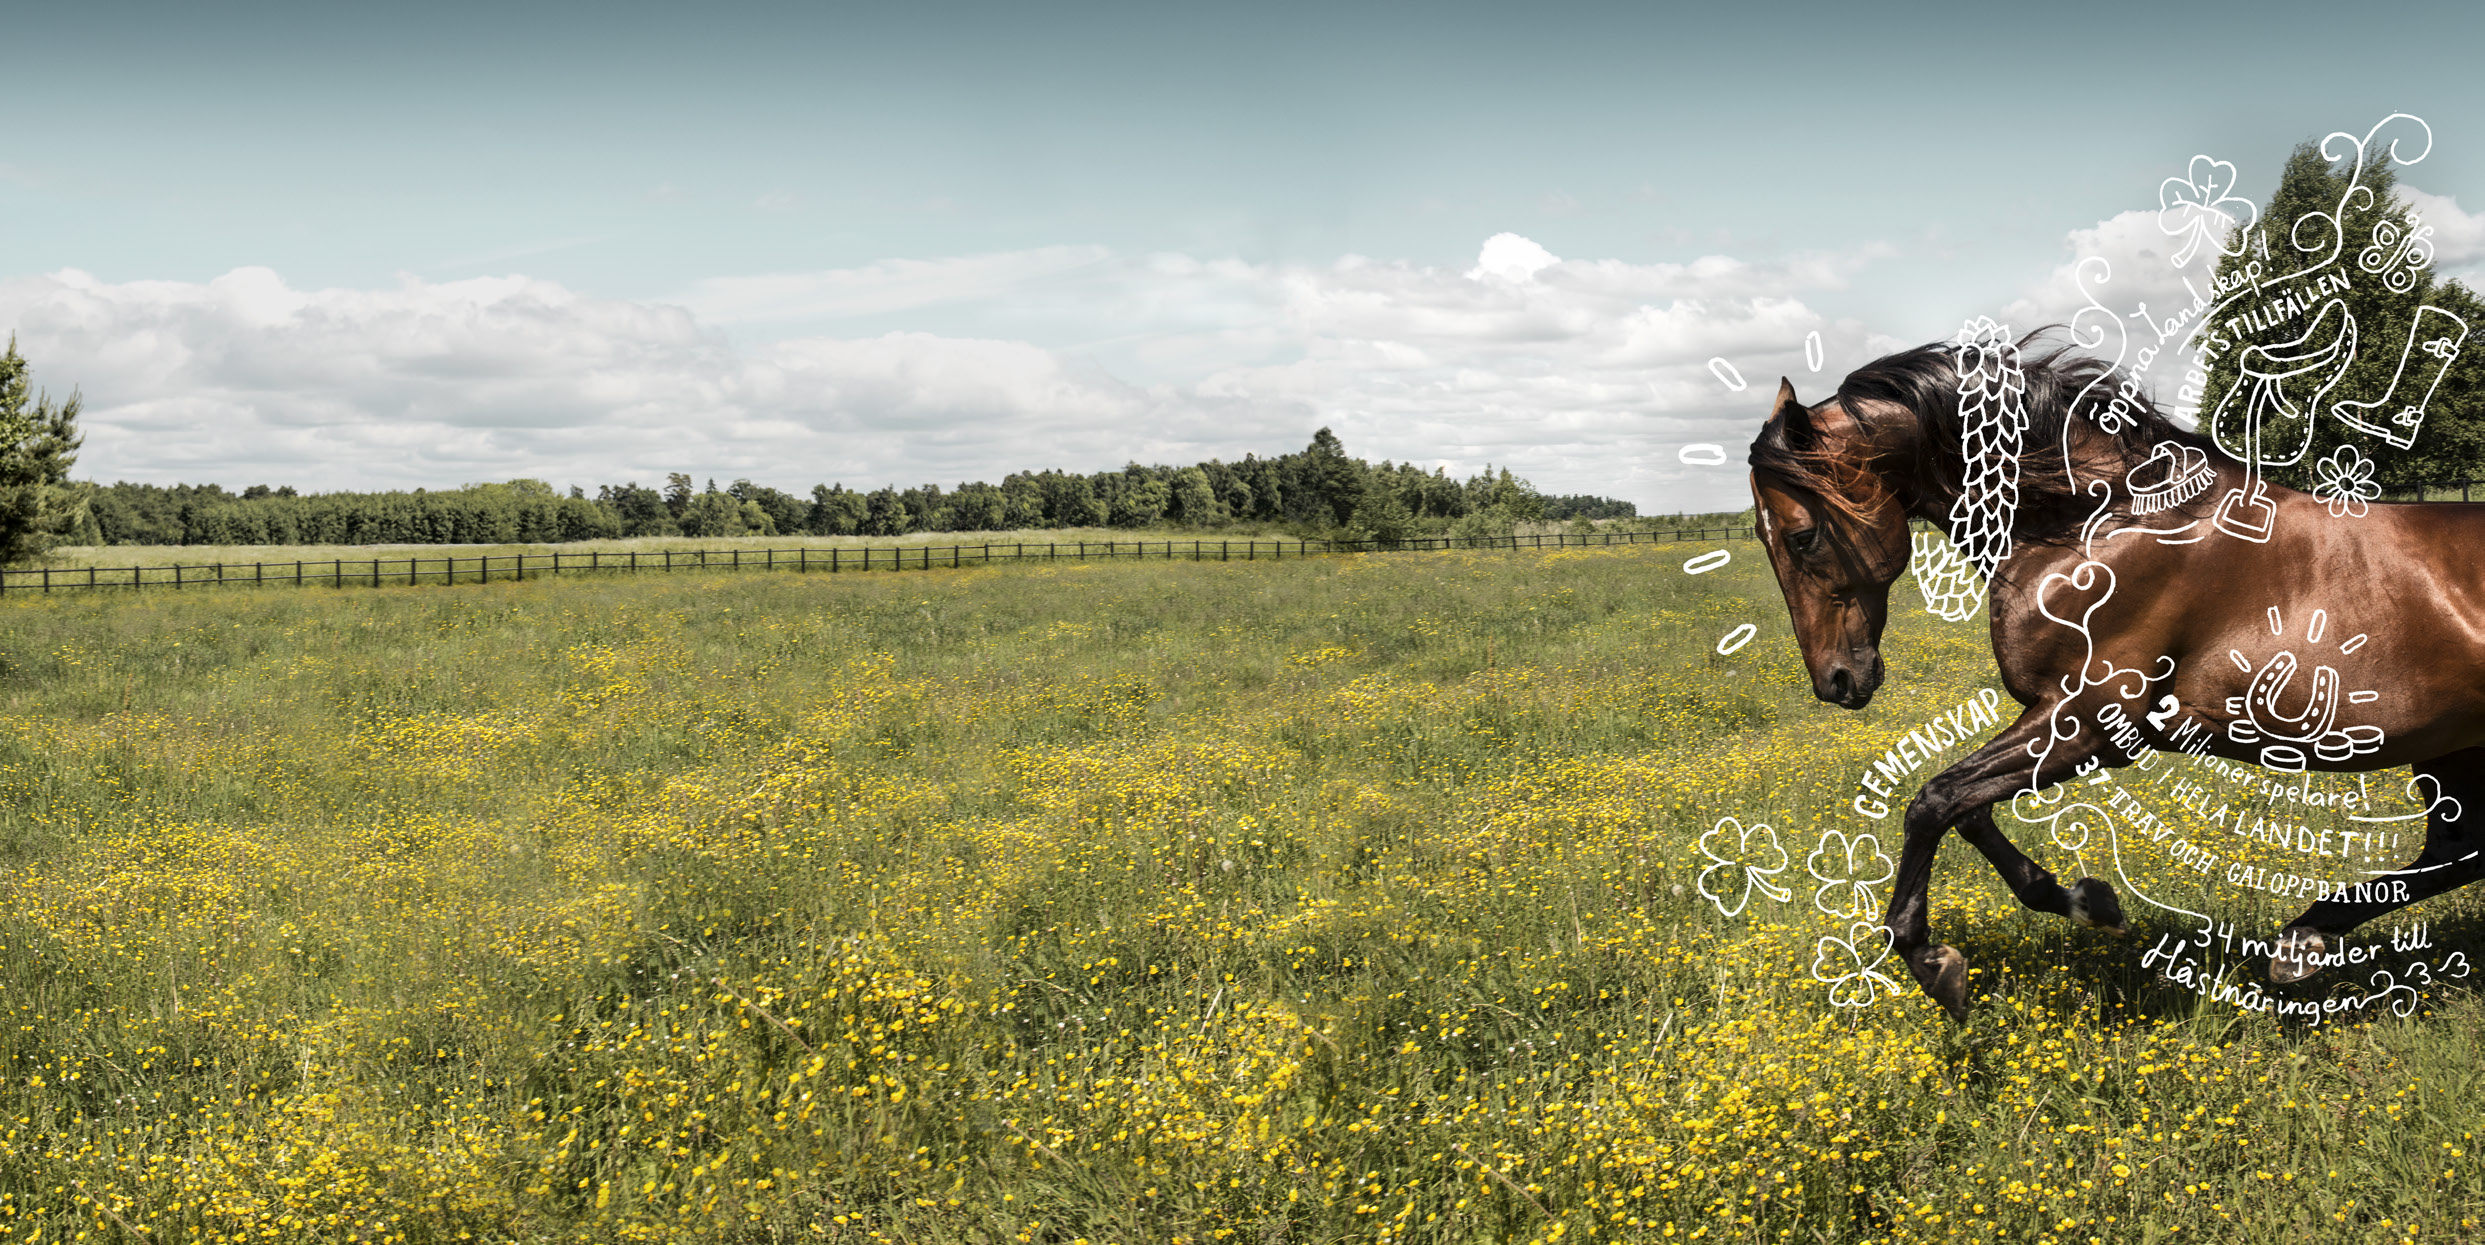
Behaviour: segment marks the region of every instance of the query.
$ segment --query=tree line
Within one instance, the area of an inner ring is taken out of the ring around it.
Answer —
[[[123,482],[91,488],[75,530],[61,533],[70,543],[226,545],[433,543],[546,543],[626,537],[784,535],[895,537],[911,533],[1172,526],[1198,530],[1242,522],[1359,539],[1395,540],[1427,534],[1495,535],[1528,520],[1636,518],[1633,503],[1591,495],[1546,497],[1504,468],[1457,480],[1441,469],[1352,458],[1331,430],[1322,428],[1302,452],[1180,467],[1137,465],[1089,474],[1053,470],[1013,473],[1000,482],[860,491],[837,484],[818,484],[805,496],[742,480],[699,488],[689,474],[672,473],[661,490],[632,482],[562,492],[541,481],[523,479],[443,490],[306,493],[260,485],[234,493],[214,484],[161,486]]]

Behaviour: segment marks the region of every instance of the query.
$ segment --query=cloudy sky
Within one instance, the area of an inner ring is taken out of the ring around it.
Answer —
[[[1684,442],[1743,440],[1781,372],[1812,397],[1872,355],[1954,333],[1963,317],[2062,318],[2081,254],[2109,256],[2116,309],[2177,286],[2158,218],[2160,184],[2202,152],[2236,164],[2239,195],[2262,200],[2291,145],[2407,111],[2432,123],[2432,154],[2406,171],[2452,273],[2485,260],[2485,17],[2467,8],[2136,4],[1891,6],[1236,4],[589,5],[62,5],[10,19],[9,121],[0,150],[0,315],[48,388],[83,391],[92,479],[431,488],[521,475],[580,485],[692,475],[872,487],[1293,450],[1325,423],[1357,454],[1471,470],[1506,463],[1547,491],[1609,493],[1658,511],[1741,505],[1740,471],[1680,465]],[[1721,355],[1752,383],[1731,393],[1706,365]]]

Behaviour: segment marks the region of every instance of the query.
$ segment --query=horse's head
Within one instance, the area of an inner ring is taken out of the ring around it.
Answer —
[[[1885,670],[1877,647],[1887,617],[1889,587],[1908,566],[1911,550],[1905,507],[1874,468],[1886,451],[1870,429],[1835,399],[1809,409],[1799,402],[1790,382],[1782,380],[1776,404],[1749,453],[1757,526],[1785,598],[1817,698],[1848,709],[1864,708],[1880,686]]]

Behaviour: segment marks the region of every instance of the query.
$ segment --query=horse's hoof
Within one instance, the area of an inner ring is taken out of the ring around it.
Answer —
[[[1968,1015],[1967,995],[1968,965],[1966,958],[1952,946],[1939,945],[1910,952],[1906,958],[1911,971],[1928,996],[1941,1005],[1954,1022],[1964,1023]]]
[[[2321,966],[2319,961],[2326,951],[2326,941],[2320,933],[2304,927],[2289,927],[2280,935],[2270,963],[2269,976],[2273,982],[2284,984],[2300,981],[2313,975]]]
[[[2080,879],[2067,889],[2069,918],[2082,927],[2104,930],[2117,935],[2128,934],[2126,919],[2115,891],[2108,883],[2091,877]]]

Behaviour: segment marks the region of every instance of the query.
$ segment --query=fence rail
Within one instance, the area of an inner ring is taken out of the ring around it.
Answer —
[[[736,550],[591,551],[494,555],[311,560],[154,566],[0,569],[0,596],[11,592],[281,585],[334,587],[474,583],[535,578],[555,574],[751,570],[840,573],[959,568],[1010,563],[1073,562],[1125,558],[1204,561],[1277,560],[1346,553],[1438,551],[1448,549],[1551,549],[1753,539],[1753,528],[1738,526],[1651,532],[1570,533],[1484,538],[1413,538],[1396,541],[1101,541],[868,548],[806,547]]]
[[[2447,500],[2447,494],[2452,490],[2457,490],[2461,502],[2471,502],[2471,488],[2485,491],[2485,480],[2461,480],[2419,482],[2407,485],[2384,488],[2381,495],[2383,499],[2420,501],[2427,499],[2430,494],[2438,493],[2444,495],[2433,500]]]

